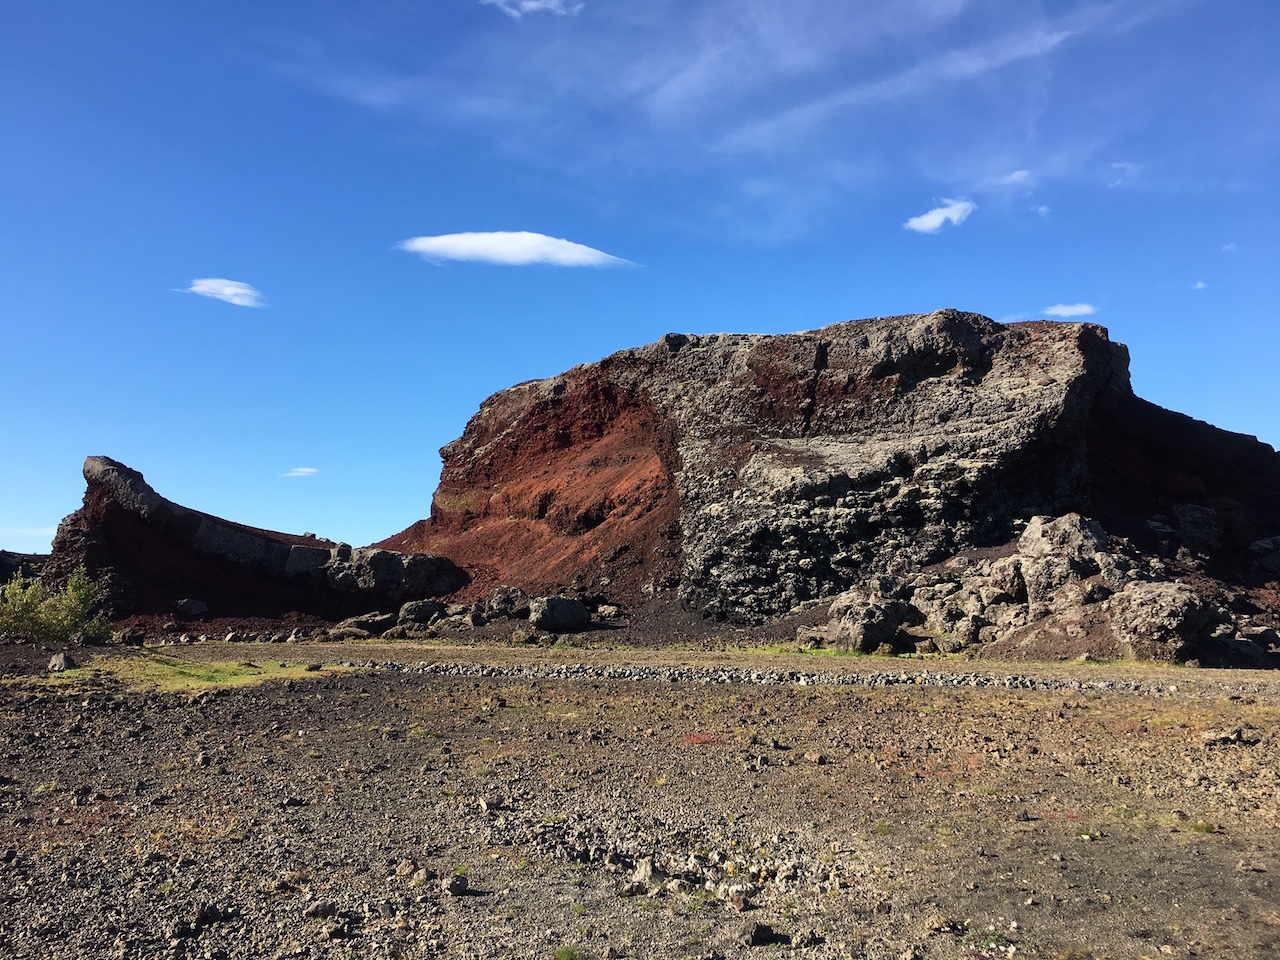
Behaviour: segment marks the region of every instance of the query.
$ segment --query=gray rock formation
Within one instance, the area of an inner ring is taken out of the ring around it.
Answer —
[[[589,626],[591,621],[591,614],[589,609],[579,601],[569,598],[553,596],[538,598],[530,601],[528,618],[532,627],[536,629],[560,633],[580,631]]]
[[[982,642],[1006,656],[1048,658],[1069,652],[1097,657],[1175,662],[1222,642],[1232,644],[1233,660],[1260,663],[1267,659],[1269,632],[1252,629],[1190,586],[1169,578],[1166,565],[1143,556],[1126,542],[1108,539],[1097,522],[1072,513],[1057,518],[1033,517],[1010,555],[997,558],[958,556],[932,570],[902,578],[880,577],[833,600],[826,630],[801,629],[797,637],[803,641],[863,652],[933,649],[954,653]]]

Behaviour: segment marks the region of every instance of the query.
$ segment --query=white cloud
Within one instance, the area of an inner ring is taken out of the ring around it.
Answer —
[[[192,285],[184,291],[221,300],[234,305],[246,307],[261,307],[263,303],[260,292],[249,284],[222,278],[193,279]]]
[[[495,6],[510,17],[518,19],[528,13],[536,13],[545,12],[563,16],[578,13],[583,7],[583,3],[570,4],[562,0],[480,0],[480,4]]]
[[[954,225],[960,225],[977,207],[974,203],[966,199],[943,199],[943,205],[918,216],[910,218],[903,226],[907,229],[923,233],[937,233],[948,220]]]
[[[1097,309],[1092,305],[1087,303],[1077,303],[1075,304],[1057,304],[1044,309],[1044,315],[1065,318],[1094,315]]]
[[[448,260],[473,261],[504,265],[521,265],[540,264],[574,267],[596,267],[631,265],[628,261],[581,244],[532,232],[472,232],[411,238],[400,243],[399,249],[419,254],[430,261]]]
[[[318,472],[317,468],[309,467],[296,467],[281,475],[283,477],[310,477],[316,475]]]
[[[1039,206],[1031,208],[1032,211],[1042,217],[1046,217],[1050,212],[1050,208],[1045,205],[1039,205]]]
[[[1202,290],[1207,289],[1207,284],[1202,281],[1198,281],[1192,285],[1192,288],[1196,290]]]
[[[1238,244],[1231,242],[1222,246],[1221,250],[1225,253],[1236,253],[1239,249]]]

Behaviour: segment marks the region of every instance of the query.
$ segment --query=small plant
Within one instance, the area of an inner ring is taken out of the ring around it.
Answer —
[[[104,640],[110,636],[110,624],[99,610],[101,590],[82,565],[72,573],[62,591],[51,591],[38,580],[27,581],[19,571],[0,591],[0,632],[21,635],[37,643],[66,643],[76,632],[94,640]]]
[[[572,911],[576,917],[581,917],[586,914],[586,909],[584,905],[580,903],[574,903],[572,906]]]
[[[554,954],[555,960],[585,960],[584,954],[577,948],[566,945],[561,945],[555,949]]]
[[[984,930],[971,930],[965,934],[960,943],[961,948],[971,960],[992,960],[999,955],[1007,952],[1010,940],[990,926]]]

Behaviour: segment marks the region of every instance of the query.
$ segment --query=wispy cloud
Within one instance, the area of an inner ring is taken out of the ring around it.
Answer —
[[[1108,186],[1113,188],[1129,186],[1133,184],[1142,170],[1142,165],[1131,162],[1120,162],[1109,165],[1114,174],[1115,179],[1108,182]]]
[[[216,299],[238,306],[256,308],[264,305],[260,292],[248,283],[220,278],[203,278],[194,280],[186,292]]]
[[[1233,253],[1238,252],[1239,248],[1238,244],[1233,242],[1225,244],[1221,248],[1222,252],[1227,253]]]
[[[1202,290],[1207,289],[1208,285],[1202,281],[1198,281],[1192,285],[1192,289],[1197,290]]]
[[[57,530],[57,525],[38,528],[26,528],[22,527],[0,528],[0,536],[13,537],[46,537],[54,535]]]
[[[921,95],[938,86],[976,78],[1014,63],[1048,54],[1077,33],[1077,29],[1048,29],[1038,27],[1026,32],[1002,36],[990,41],[929,58],[905,70],[880,79],[865,82],[822,96],[763,121],[753,122],[736,130],[721,142],[727,149],[772,149],[784,144],[794,144],[800,136],[838,112],[853,108],[893,102]]]
[[[994,178],[991,182],[996,186],[1033,186],[1035,181],[1031,173],[1023,168],[1012,172],[1006,175]]]
[[[318,469],[311,467],[295,467],[280,476],[288,478],[299,477],[310,477],[318,474]]]
[[[1068,318],[1093,315],[1097,312],[1093,305],[1086,303],[1076,303],[1074,304],[1057,304],[1045,308],[1043,312],[1047,316],[1063,318]]]
[[[563,16],[577,13],[584,7],[583,3],[567,3],[563,0],[480,0],[481,5],[488,5],[497,7],[504,13],[515,19],[519,19],[526,14],[535,13],[550,13]]]
[[[547,265],[571,267],[599,267],[633,265],[629,261],[581,244],[532,232],[474,232],[416,237],[403,241],[398,245],[400,249],[418,254],[430,261],[448,260],[481,262],[502,265]]]
[[[1030,209],[1033,210],[1031,211],[1042,217],[1046,217],[1051,211],[1047,205],[1039,205]]]
[[[461,131],[478,149],[571,184],[573,190],[611,204],[642,196],[640,215],[682,223],[691,230],[773,238],[800,234],[880,195],[884,182],[916,175],[941,195],[1019,194],[1049,180],[1114,173],[1098,156],[1122,159],[1115,131],[1130,129],[1133,117],[1110,99],[1082,134],[1057,101],[1089,102],[1093,75],[1053,67],[1057,55],[1096,36],[1120,34],[1169,11],[1138,0],[1081,0],[1062,13],[1014,0],[899,0],[889,5],[820,0],[781,4],[760,0],[613,0],[580,9],[579,0],[484,0],[504,16],[477,16],[446,43],[423,43],[414,54],[377,56],[342,36],[300,47],[280,69],[333,95],[375,111],[387,119],[425,124],[442,143]],[[572,29],[511,29],[517,18],[538,19],[572,20]]]
[[[976,208],[976,204],[966,199],[943,199],[942,205],[920,215],[911,218],[903,224],[905,229],[923,233],[937,233],[947,221],[955,225],[961,224]]]

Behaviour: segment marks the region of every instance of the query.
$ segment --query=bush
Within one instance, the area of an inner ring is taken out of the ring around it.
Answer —
[[[64,643],[79,632],[89,639],[107,639],[111,634],[109,622],[99,609],[100,588],[83,567],[77,567],[61,591],[52,592],[37,580],[27,581],[19,571],[0,591],[0,634],[17,634],[39,643]]]

